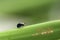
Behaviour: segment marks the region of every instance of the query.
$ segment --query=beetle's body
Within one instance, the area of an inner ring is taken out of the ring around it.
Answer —
[[[0,35],[0,40],[59,40],[60,36],[60,20],[56,21],[53,21],[42,23],[29,26],[24,27],[19,29],[16,29],[5,32],[1,32]]]

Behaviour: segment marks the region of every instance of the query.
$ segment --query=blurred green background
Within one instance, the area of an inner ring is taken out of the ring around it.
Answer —
[[[0,27],[2,27],[3,23],[5,28],[8,25],[8,28],[12,27],[12,26],[16,26],[16,24],[22,22],[25,23],[25,25],[31,25],[31,24],[42,23],[42,22],[45,22],[50,20],[56,20],[60,18],[60,1],[59,0],[0,0],[0,24],[1,26]],[[13,27],[14,29],[15,27]],[[12,24],[12,26],[11,25]],[[10,26],[9,25],[10,25]]]

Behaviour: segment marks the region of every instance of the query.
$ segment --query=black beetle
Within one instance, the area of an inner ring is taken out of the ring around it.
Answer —
[[[17,26],[17,28],[19,28],[25,25],[23,24],[25,23],[18,23]]]

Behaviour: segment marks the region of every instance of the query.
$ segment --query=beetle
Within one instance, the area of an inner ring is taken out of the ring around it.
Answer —
[[[18,23],[17,26],[17,28],[19,28],[25,25],[23,24],[25,23]]]

